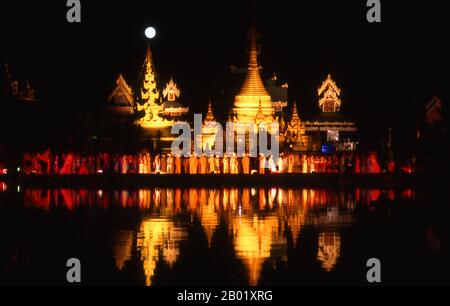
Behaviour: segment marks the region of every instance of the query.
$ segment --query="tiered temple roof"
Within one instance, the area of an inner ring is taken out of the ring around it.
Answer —
[[[121,73],[119,75],[116,81],[116,86],[112,93],[110,95],[108,99],[108,101],[109,101],[115,104],[121,104],[126,105],[133,106],[133,96],[132,89],[127,83]]]
[[[318,90],[319,102],[319,106],[323,112],[335,112],[339,111],[341,105],[341,101],[339,97],[340,95],[340,90],[332,79],[330,74],[328,74],[327,78]]]
[[[180,103],[178,101],[179,96],[180,98],[181,92],[176,84],[171,77],[163,92],[163,97],[167,100],[163,102],[163,110],[159,113],[166,116],[178,117],[176,116],[181,116],[189,112],[189,107],[185,107]]]
[[[110,109],[117,114],[132,114],[138,111],[143,111],[145,115],[136,122],[143,128],[157,130],[169,128],[175,123],[174,118],[187,114],[190,108],[182,106],[177,100],[181,93],[172,77],[162,92],[163,99],[161,99],[161,92],[157,84],[157,77],[150,48],[147,48],[143,69],[142,82],[138,89],[139,95],[136,100],[132,88],[126,82],[124,77],[120,74],[116,82],[116,86],[108,99]]]
[[[334,130],[346,132],[356,132],[357,130],[356,123],[348,120],[339,112],[342,102],[340,98],[341,91],[340,90],[332,79],[330,74],[328,74],[327,78],[318,89],[318,96],[319,100],[318,104],[322,112],[313,121],[305,121],[306,131],[316,132],[321,131],[325,132]]]

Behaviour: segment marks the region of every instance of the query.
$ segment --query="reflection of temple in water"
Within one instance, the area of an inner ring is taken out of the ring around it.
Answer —
[[[25,207],[31,206],[47,211],[60,207],[70,211],[85,207],[95,207],[105,211],[114,207],[124,211],[137,208],[144,219],[133,225],[137,230],[118,227],[113,238],[112,249],[118,270],[122,271],[128,260],[137,255],[142,262],[146,278],[146,284],[151,285],[156,265],[161,260],[171,268],[177,262],[181,254],[180,243],[187,240],[189,222],[181,223],[177,221],[179,216],[189,216],[199,221],[207,239],[209,248],[222,246],[212,243],[215,239],[214,233],[222,222],[231,235],[236,256],[243,262],[247,272],[247,277],[251,285],[257,285],[264,265],[268,262],[288,262],[288,245],[296,249],[304,247],[301,242],[301,231],[306,228],[314,230],[318,244],[317,249],[311,250],[324,271],[332,271],[339,260],[341,249],[342,227],[351,226],[355,221],[355,213],[356,205],[370,205],[382,198],[393,202],[397,197],[409,199],[415,196],[411,190],[400,191],[371,189],[339,190],[306,189],[257,188],[189,189],[155,188],[136,190],[50,190],[26,189],[22,191]]]
[[[328,272],[334,269],[335,266],[340,255],[341,244],[340,239],[340,234],[337,232],[332,232],[327,231],[319,233],[319,238],[317,258],[321,265],[324,270]]]
[[[211,190],[201,189],[200,191],[199,202],[197,211],[199,215],[199,219],[207,237],[208,242],[208,246],[211,246],[213,235],[215,231],[219,224],[219,215],[216,209],[216,205],[215,200],[219,198],[215,195],[217,190]]]
[[[140,252],[146,278],[146,285],[151,285],[152,279],[157,262],[162,258],[171,268],[177,260],[179,255],[179,242],[187,239],[187,232],[185,228],[179,226],[174,222],[165,218],[150,218],[142,221],[141,227],[137,237],[137,248]]]
[[[134,231],[128,230],[121,230],[116,232],[112,246],[115,260],[116,260],[116,265],[119,270],[122,270],[124,267],[126,262],[131,259],[132,253],[133,244],[134,236]]]
[[[278,217],[272,216],[259,218],[256,214],[252,216],[236,216],[232,221],[232,227],[235,249],[237,256],[242,259],[247,269],[248,275],[249,285],[253,286],[257,285],[260,275],[263,263],[269,258],[274,249],[278,249],[277,253],[286,254],[286,241],[281,230]],[[285,255],[283,259],[286,260]]]

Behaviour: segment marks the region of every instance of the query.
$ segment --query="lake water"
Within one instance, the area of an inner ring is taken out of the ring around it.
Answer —
[[[154,188],[137,190],[57,190],[25,189],[0,183],[0,283],[4,285],[66,285],[66,260],[77,257],[82,263],[82,284],[91,285],[330,285],[366,284],[367,260],[374,257],[380,259],[382,284],[449,284],[450,269],[449,244],[449,192],[406,189],[398,190],[366,189],[307,189],[261,188],[175,189]]]

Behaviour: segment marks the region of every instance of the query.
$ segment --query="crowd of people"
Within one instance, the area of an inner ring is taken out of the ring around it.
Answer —
[[[49,150],[41,154],[24,154],[22,167],[22,171],[28,174],[84,175],[105,173],[128,174],[252,174],[257,173],[261,174],[272,173],[379,173],[384,171],[392,172],[396,169],[392,161],[386,165],[385,169],[381,169],[376,152],[370,152],[365,154],[352,152],[340,152],[332,154],[307,153],[282,153],[277,160],[271,155],[266,156],[261,154],[257,157],[251,157],[247,154],[240,156],[233,154],[221,156],[215,155],[208,156],[191,154],[187,157],[173,155],[169,153],[154,154],[144,151],[137,154],[114,154],[104,153],[87,155],[74,153],[51,154]]]

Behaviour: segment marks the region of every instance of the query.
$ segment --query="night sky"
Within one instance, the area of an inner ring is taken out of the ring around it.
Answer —
[[[122,72],[129,84],[135,86],[144,59],[147,42],[143,34],[145,27],[152,24],[159,34],[150,42],[160,82],[165,83],[172,75],[182,91],[181,102],[191,107],[192,112],[205,112],[209,95],[214,98],[213,103],[217,113],[222,116],[230,109],[235,91],[241,84],[230,73],[229,66],[247,67],[246,34],[249,27],[251,12],[255,12],[261,39],[263,73],[266,78],[276,72],[281,83],[289,82],[289,100],[297,100],[302,119],[312,119],[317,113],[317,89],[330,72],[342,91],[343,112],[346,116],[357,121],[364,135],[383,135],[387,127],[393,127],[398,140],[414,137],[416,125],[423,107],[434,95],[439,95],[445,106],[449,102],[450,2],[404,1],[382,1],[382,24],[369,24],[366,20],[366,1],[151,1],[82,1],[82,24],[69,24],[66,20],[66,1],[19,1],[0,2],[1,60],[8,58],[14,77],[20,80],[29,78],[42,104],[55,116],[69,113],[88,112],[105,102],[114,86],[116,77]]]

